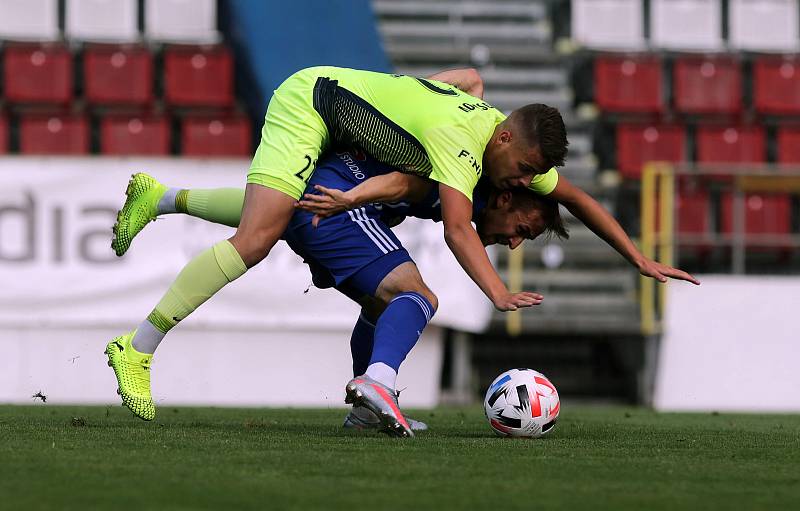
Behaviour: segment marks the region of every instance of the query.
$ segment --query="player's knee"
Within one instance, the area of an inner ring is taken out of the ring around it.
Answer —
[[[399,295],[403,293],[416,293],[424,297],[432,306],[434,311],[438,308],[438,300],[435,294],[428,288],[416,267],[412,262],[407,262],[397,267],[388,275],[382,280],[376,291],[375,297],[387,303],[391,301]]]
[[[266,257],[277,240],[273,238],[275,234],[267,230],[260,231],[238,232],[229,240],[235,248],[248,268],[257,264]]]
[[[406,293],[414,293],[423,296],[432,306],[434,313],[438,308],[438,297],[426,286],[423,284],[416,286],[409,286],[406,288],[402,288],[392,295],[388,301],[390,301],[401,294]]]
[[[419,292],[419,294],[423,295],[429,302],[433,308],[434,313],[438,308],[438,299],[436,295],[432,291],[426,287],[424,290]]]
[[[424,297],[432,305],[434,313],[438,308],[438,298],[428,287],[420,277],[418,280],[410,281],[403,289],[404,292],[414,292]]]

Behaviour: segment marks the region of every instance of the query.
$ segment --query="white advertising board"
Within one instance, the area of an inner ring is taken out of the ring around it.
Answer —
[[[699,287],[678,283],[669,285],[664,329],[659,358],[654,399],[655,408],[665,411],[703,411],[800,412],[800,315],[798,311],[800,292],[800,277],[731,276],[698,276],[702,283]]]
[[[117,258],[109,247],[115,212],[122,204],[125,187],[132,172],[146,170],[166,184],[188,188],[243,187],[249,162],[241,160],[66,158],[0,158],[0,297],[0,324],[25,325],[84,325],[131,324],[146,316],[188,259],[233,233],[233,229],[181,215],[167,216],[145,228],[124,258]],[[227,287],[186,322],[196,325],[259,328],[327,328],[352,326],[356,317],[355,308],[333,292],[308,291],[311,277],[303,262],[281,242],[264,262]],[[429,221],[411,219],[396,228],[398,235],[419,266],[427,283],[440,298],[440,307],[433,324],[474,332],[482,331],[488,324],[492,306],[461,269],[443,241],[441,226]]]
[[[116,402],[112,373],[105,367],[101,351],[110,337],[134,328],[148,314],[183,266],[198,252],[231,235],[234,230],[181,215],[166,216],[145,228],[124,258],[117,258],[109,247],[116,210],[121,206],[130,174],[145,170],[170,186],[201,188],[244,186],[249,160],[232,160],[0,157],[0,348],[5,354],[0,382],[0,402],[24,402],[43,385],[60,397],[57,402]],[[220,292],[174,330],[159,350],[154,365],[154,391],[172,404],[329,406],[338,400],[350,371],[348,341],[359,307],[334,291],[313,289],[307,266],[281,242],[264,262]],[[441,303],[433,324],[477,333],[488,325],[492,305],[462,271],[443,241],[440,224],[411,219],[395,229]],[[403,395],[406,406],[434,406],[438,399],[443,329],[430,327],[403,367],[399,382],[410,387]],[[190,342],[194,352],[208,354],[208,360],[182,359]],[[314,377],[297,381],[297,364],[305,360],[305,371]],[[291,398],[280,384],[288,378],[296,381]],[[189,369],[198,366],[203,381],[191,381]],[[256,360],[261,371],[255,375],[248,370]],[[198,392],[204,385],[213,392]]]
[[[245,406],[344,407],[344,386],[352,376],[349,342],[350,331],[343,329],[316,331],[297,329],[260,331],[187,327],[176,329],[158,349],[152,367],[152,393],[158,408],[176,405],[214,406]],[[120,332],[119,328],[81,328],[22,328],[0,329],[0,346],[4,359],[0,373],[0,403],[36,404],[33,394],[40,392],[47,396],[47,404],[119,404],[116,381],[103,353],[105,343]],[[442,355],[442,332],[439,327],[429,326],[402,366],[398,378],[398,388],[403,389],[401,403],[404,407],[427,408],[438,405]]]

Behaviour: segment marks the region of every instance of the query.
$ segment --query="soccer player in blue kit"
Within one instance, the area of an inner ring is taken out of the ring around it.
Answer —
[[[320,220],[312,212],[297,209],[282,238],[309,265],[314,285],[320,288],[335,288],[361,305],[362,309],[351,338],[354,379],[347,385],[347,401],[355,405],[344,422],[345,427],[379,428],[395,436],[413,436],[413,430],[425,429],[425,424],[405,418],[398,406],[395,385],[397,371],[437,309],[437,298],[424,282],[410,256],[390,228],[409,216],[442,221],[438,189],[432,182],[417,176],[401,173],[358,150],[327,154],[320,162],[306,189],[308,198],[300,203],[307,205],[317,190],[340,190],[348,204],[348,210]],[[546,231],[567,238],[555,201],[526,190],[498,191],[485,182],[473,193],[473,217],[483,244],[505,244],[512,248]],[[238,223],[244,198],[244,189],[203,190],[167,188],[145,174],[136,174],[127,190],[139,190],[129,196],[126,207],[148,207],[153,219],[159,214],[182,213],[235,227]],[[138,346],[134,341],[132,348],[151,355],[157,346]]]

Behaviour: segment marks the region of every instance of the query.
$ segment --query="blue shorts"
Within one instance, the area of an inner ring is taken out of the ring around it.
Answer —
[[[400,264],[412,261],[411,257],[391,230],[381,219],[380,211],[374,205],[368,205],[321,220],[316,229],[311,223],[314,214],[303,211],[296,211],[283,237],[290,247],[309,264],[314,285],[319,288],[334,287],[352,299],[357,300],[364,296],[374,296],[380,282]],[[318,168],[309,184],[311,190],[315,184],[346,190],[356,185],[336,174]]]

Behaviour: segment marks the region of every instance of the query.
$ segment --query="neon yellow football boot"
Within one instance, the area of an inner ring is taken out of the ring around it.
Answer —
[[[115,338],[107,344],[105,353],[108,357],[108,365],[113,368],[118,382],[117,392],[122,398],[123,404],[141,419],[149,421],[155,419],[156,409],[151,395],[150,384],[150,367],[152,359],[152,354],[146,354],[136,351],[131,343],[136,331],[136,330]]]
[[[117,220],[113,227],[113,237],[111,245],[117,256],[122,257],[129,248],[136,235],[150,222],[155,220],[158,214],[157,207],[160,200],[168,188],[146,173],[135,173],[127,185],[125,203],[117,215]]]

